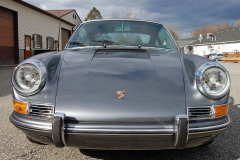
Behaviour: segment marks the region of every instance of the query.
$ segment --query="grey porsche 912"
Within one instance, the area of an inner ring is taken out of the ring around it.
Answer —
[[[95,20],[82,23],[77,28],[62,51],[50,52],[34,56],[20,63],[15,69],[12,76],[12,86],[14,111],[10,116],[10,121],[18,128],[24,132],[29,140],[36,143],[53,144],[57,147],[69,146],[84,149],[122,149],[126,150],[137,149],[180,149],[203,145],[210,144],[218,134],[225,130],[230,123],[228,112],[229,105],[230,79],[228,71],[221,65],[206,58],[188,54],[183,54],[168,30],[161,23],[139,20],[111,19],[113,20]]]

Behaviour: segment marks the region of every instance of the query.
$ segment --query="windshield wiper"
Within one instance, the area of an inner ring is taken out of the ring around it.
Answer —
[[[69,45],[74,45],[81,46],[85,46],[85,44],[79,42],[71,41],[73,42],[68,42]]]
[[[102,45],[106,43],[109,44],[114,44],[119,45],[119,44],[113,41],[107,40],[91,40],[91,42],[96,43],[98,43]]]
[[[138,44],[132,43],[128,43],[128,45],[135,46],[137,46],[140,50],[141,46],[142,45]]]

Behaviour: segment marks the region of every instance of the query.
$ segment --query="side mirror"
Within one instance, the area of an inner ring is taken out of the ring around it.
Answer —
[[[194,47],[188,45],[184,47],[184,53],[187,54],[192,54],[193,48]]]

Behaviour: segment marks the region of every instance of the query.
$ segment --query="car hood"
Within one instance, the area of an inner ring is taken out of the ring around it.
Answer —
[[[176,115],[181,114],[185,114],[186,110],[185,103],[185,96],[182,70],[179,53],[167,50],[155,50],[151,49],[147,50],[137,50],[103,49],[101,50],[87,49],[81,50],[70,50],[65,53],[60,72],[58,86],[56,101],[55,112],[60,112],[65,113],[67,120],[75,120],[81,122],[107,122],[111,123],[118,122],[132,123],[145,122],[154,122],[161,123],[165,121],[173,121]],[[125,96],[119,100],[116,94],[117,91],[125,91]]]

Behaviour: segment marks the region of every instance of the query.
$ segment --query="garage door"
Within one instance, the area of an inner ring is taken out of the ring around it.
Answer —
[[[14,64],[15,63],[14,56],[14,12],[11,11],[4,8],[0,7],[0,65]]]
[[[71,31],[70,31],[66,29],[62,28],[61,30],[62,36],[62,50],[63,50],[71,35]]]

